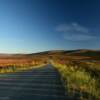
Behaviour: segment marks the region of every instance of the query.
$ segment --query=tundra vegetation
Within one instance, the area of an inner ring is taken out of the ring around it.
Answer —
[[[77,98],[81,100],[100,100],[100,63],[96,62],[90,62],[73,61],[69,60],[71,61],[66,60],[68,61],[64,61],[57,59],[51,62],[59,72],[61,76],[63,82],[67,93],[71,97],[75,96]]]
[[[6,73],[15,72],[27,70],[34,68],[38,68],[46,64],[47,63],[45,59],[42,60],[41,58],[29,59],[24,59],[26,58],[21,59],[23,58],[19,59],[21,58],[17,59],[7,58],[0,61],[0,73]]]

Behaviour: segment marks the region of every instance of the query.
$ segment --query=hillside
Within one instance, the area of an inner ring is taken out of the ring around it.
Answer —
[[[0,54],[0,65],[5,64],[3,65],[10,64],[28,64],[34,62],[32,61],[42,62],[40,61],[45,62],[45,60],[48,60],[50,58],[55,59],[59,58],[57,59],[73,60],[94,60],[99,61],[100,59],[100,51],[98,50],[99,51],[93,50],[67,50],[69,51],[65,50],[54,50],[50,51],[46,51],[37,53],[27,54]]]

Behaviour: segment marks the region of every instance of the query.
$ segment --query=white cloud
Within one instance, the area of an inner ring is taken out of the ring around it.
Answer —
[[[72,23],[70,24],[66,24],[60,25],[56,28],[56,32],[57,31],[63,34],[63,36],[66,40],[77,41],[81,41],[90,40],[96,38],[91,34],[90,30],[82,26],[77,23]]]
[[[93,36],[80,34],[76,35],[70,35],[72,36],[68,35],[65,34],[63,35],[66,40],[77,41],[81,41],[90,40],[94,38]]]
[[[62,32],[67,32],[71,31],[72,33],[72,31],[83,32],[87,33],[89,30],[87,28],[83,27],[76,23],[70,23],[72,24],[67,24],[59,25],[56,29],[57,31]]]

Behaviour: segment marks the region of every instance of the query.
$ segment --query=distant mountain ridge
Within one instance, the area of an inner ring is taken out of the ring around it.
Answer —
[[[40,52],[36,53],[24,54],[8,54],[0,53],[0,63],[1,67],[2,65],[4,66],[10,64],[31,64],[33,62],[47,62],[49,58],[50,59],[60,59],[61,61],[64,60],[64,61],[71,60],[85,61],[89,60],[88,61],[90,60],[95,61],[93,60],[97,61],[100,61],[100,50],[88,50],[81,49],[77,50],[55,50]]]
[[[19,55],[18,53],[16,54],[12,53],[14,54],[10,53],[12,54],[4,53],[0,53],[0,57],[4,57],[2,56],[6,57],[10,57],[11,55],[11,57],[16,56],[27,56],[38,55],[51,54],[56,54],[54,53],[58,54],[60,53],[65,54],[72,55],[76,55],[80,56],[78,55],[87,56],[96,56],[94,55],[99,56],[100,56],[100,50],[96,50],[82,49],[78,49],[76,50],[56,50],[46,51],[34,53],[26,54],[20,53]]]
[[[76,58],[74,57],[91,57],[93,59],[100,59],[100,50],[91,50],[83,49],[80,49],[76,50],[55,50],[40,52],[36,53],[24,54],[12,54],[0,53],[0,59],[13,59],[11,58],[18,59],[30,59],[35,57],[39,57],[37,58],[42,57],[55,56],[59,55],[57,56],[66,56],[64,57],[70,56],[70,59],[72,57]]]

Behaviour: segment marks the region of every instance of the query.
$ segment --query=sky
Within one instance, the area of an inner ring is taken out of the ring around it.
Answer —
[[[0,53],[31,53],[43,51],[52,50],[63,50],[82,49],[93,49],[100,50],[100,0],[0,0]]]

